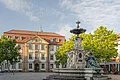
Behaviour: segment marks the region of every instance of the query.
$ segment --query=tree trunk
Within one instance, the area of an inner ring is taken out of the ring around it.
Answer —
[[[15,64],[15,63],[12,64],[13,68],[13,76],[15,73],[14,74],[15,66],[14,68]]]
[[[3,63],[0,64],[1,68],[1,73],[3,70]]]
[[[0,63],[1,69],[1,73],[2,71],[2,63]]]
[[[8,60],[7,59],[7,64],[8,72],[10,72],[10,68]]]

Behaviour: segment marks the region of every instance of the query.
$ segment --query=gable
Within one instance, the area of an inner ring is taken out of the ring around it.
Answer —
[[[49,44],[47,41],[39,37],[35,37],[33,38],[28,40],[27,43],[39,44],[43,43],[41,44]]]

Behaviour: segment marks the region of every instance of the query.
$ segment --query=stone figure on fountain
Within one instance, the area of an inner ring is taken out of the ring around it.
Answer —
[[[90,52],[88,56],[86,58],[86,66],[87,68],[91,68],[95,69],[96,68],[100,68],[100,66],[97,61],[97,60],[94,55]]]

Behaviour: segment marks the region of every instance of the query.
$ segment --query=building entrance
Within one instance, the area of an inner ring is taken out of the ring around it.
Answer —
[[[37,72],[39,71],[39,65],[40,64],[36,63],[34,65],[34,71]]]

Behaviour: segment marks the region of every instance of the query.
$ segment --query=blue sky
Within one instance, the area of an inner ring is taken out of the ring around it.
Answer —
[[[101,25],[105,26],[109,29],[113,29],[116,33],[120,33],[120,0],[0,0],[0,34],[1,34],[6,31],[13,29],[21,29],[39,31],[41,26],[43,30],[43,31],[54,32],[58,33],[62,35],[65,35],[67,39],[70,35],[69,30],[76,27],[75,21],[76,22],[78,19],[81,23],[81,27],[86,29],[88,33],[89,32],[93,32],[97,27]]]

